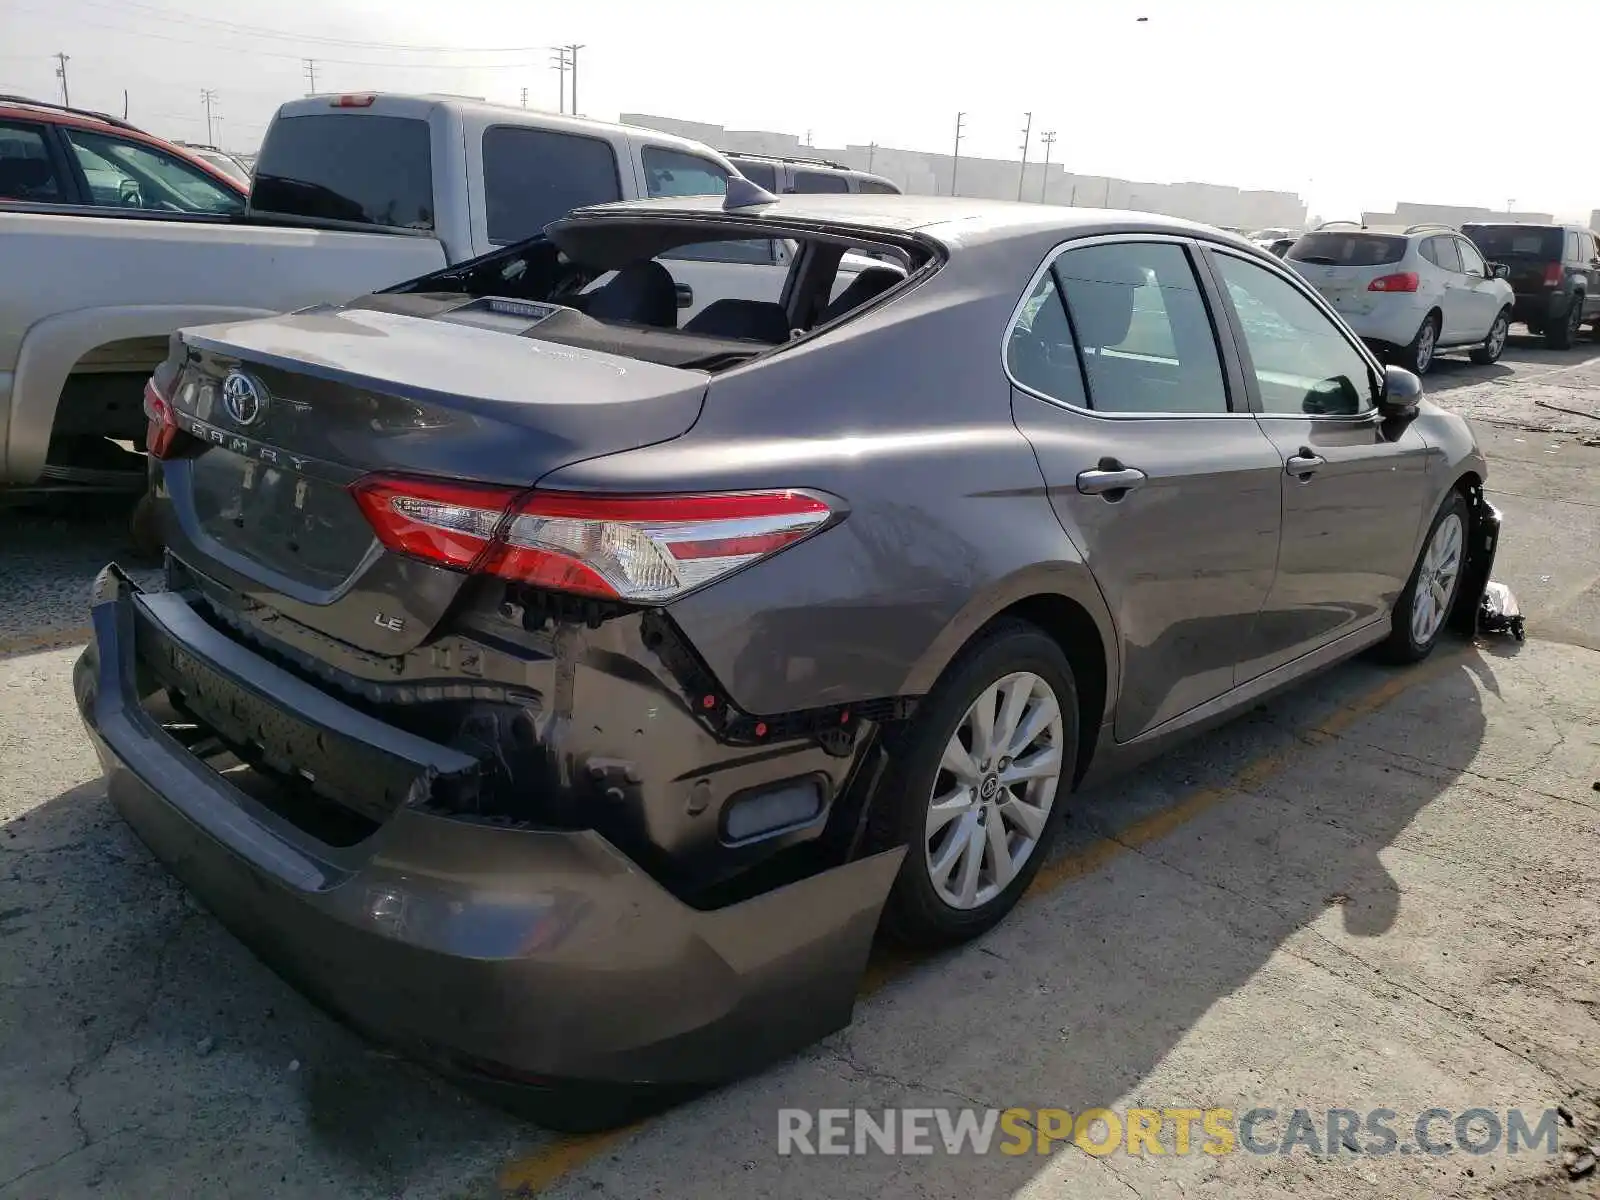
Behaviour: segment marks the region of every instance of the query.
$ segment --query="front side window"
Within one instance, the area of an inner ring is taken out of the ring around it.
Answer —
[[[1321,309],[1295,286],[1270,270],[1227,254],[1213,254],[1245,339],[1249,360],[1266,413],[1308,415],[1358,415],[1374,405],[1375,382],[1368,362]]]
[[[0,200],[39,203],[62,203],[65,198],[65,191],[52,163],[41,127],[25,124],[0,122]]]
[[[1098,411],[1134,413],[1227,413],[1229,406],[1214,330],[1189,259],[1183,247],[1169,243],[1129,242],[1070,249],[1060,254],[1051,268],[1067,303],[1087,377],[1089,406]]]
[[[199,168],[153,148],[120,138],[67,127],[62,129],[88,184],[92,205],[224,216],[241,213],[246,205],[242,197],[218,183]]]
[[[728,172],[718,164],[700,156],[659,146],[648,145],[643,148],[642,156],[647,182],[647,192],[650,197],[672,197],[725,194],[727,188]]]
[[[610,143],[602,139],[521,126],[493,126],[483,134],[485,205],[489,240],[496,243],[513,243],[541,233],[545,227],[578,207],[621,200],[622,192],[615,153]]]
[[[1486,265],[1482,257],[1471,243],[1461,239],[1451,239],[1459,253],[1464,273],[1475,276],[1482,277],[1487,275]]]

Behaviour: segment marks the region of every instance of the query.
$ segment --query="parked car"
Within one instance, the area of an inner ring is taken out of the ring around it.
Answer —
[[[1215,229],[1162,217],[923,197],[785,197],[772,204],[743,180],[727,196],[581,209],[534,239],[348,304],[183,331],[149,384],[149,437],[169,551],[165,591],[145,593],[113,566],[95,582],[92,640],[75,669],[75,692],[120,813],[222,922],[355,1023],[456,1071],[562,1097],[541,1119],[578,1124],[572,1085],[591,1099],[652,1084],[670,1096],[743,1073],[845,1023],[876,928],[922,944],[967,940],[1000,921],[1038,871],[1075,787],[1128,765],[1368,646],[1410,663],[1474,620],[1500,528],[1471,428],[1421,398],[1417,377],[1379,363],[1314,291],[1277,260]],[[679,326],[668,262],[677,247],[784,237],[797,244],[782,302],[729,298]],[[899,258],[905,270],[864,273],[835,293],[844,246]]]
[[[145,464],[107,441],[143,438],[142,387],[178,327],[273,314],[320,302],[344,300],[524,239],[578,204],[722,191],[735,168],[714,150],[671,134],[444,97],[363,94],[309,97],[282,105],[266,133],[251,192],[214,166],[112,118],[15,100],[0,108],[0,485],[27,487],[142,486]],[[790,268],[789,246],[780,238],[710,248],[680,247],[672,267],[684,319],[760,281],[774,301]]]
[[[221,150],[213,146],[181,142],[177,144],[182,146],[194,156],[224,172],[249,189],[251,180],[251,170],[240,157]]]
[[[1489,365],[1503,353],[1515,298],[1503,264],[1489,264],[1465,236],[1444,224],[1420,224],[1401,229],[1358,227],[1321,228],[1298,239],[1284,256],[1338,311],[1347,324],[1384,357],[1418,374],[1426,374],[1439,350],[1470,347],[1472,362]]]
[[[1594,336],[1600,336],[1600,254],[1594,233],[1578,225],[1535,225],[1475,223],[1462,226],[1463,230],[1485,258],[1509,266],[1508,280],[1515,293],[1513,319],[1524,322],[1532,333],[1543,335],[1548,346],[1559,350],[1571,346],[1584,322],[1590,323]]]
[[[901,189],[891,181],[881,176],[845,167],[827,160],[783,157],[734,152],[727,155],[744,177],[775,194],[816,194],[839,193],[900,194]]]

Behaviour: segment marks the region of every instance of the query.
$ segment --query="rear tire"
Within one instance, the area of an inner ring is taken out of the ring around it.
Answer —
[[[1399,664],[1416,663],[1429,656],[1449,625],[1450,612],[1454,606],[1465,571],[1469,523],[1468,505],[1461,493],[1452,489],[1434,518],[1407,585],[1396,600],[1391,619],[1391,632],[1378,650],[1385,660]],[[1417,595],[1424,588],[1420,602]]]
[[[1561,350],[1569,349],[1578,335],[1582,322],[1584,300],[1581,294],[1575,294],[1572,299],[1567,314],[1559,321],[1552,320],[1545,329],[1545,340],[1547,348]]]
[[[1436,356],[1439,320],[1436,314],[1430,313],[1424,320],[1411,342],[1400,349],[1396,357],[1397,363],[1418,376],[1425,375],[1430,369]]]
[[[918,946],[949,945],[969,940],[995,926],[1017,902],[1045,859],[1062,820],[1076,760],[1079,718],[1074,680],[1067,658],[1055,641],[1030,623],[1007,619],[979,637],[948,667],[908,725],[889,742],[890,766],[869,818],[866,843],[873,852],[905,845],[907,851],[883,914],[883,929],[898,940]]]
[[[1481,365],[1490,365],[1497,361],[1503,352],[1507,339],[1510,320],[1510,309],[1503,309],[1497,316],[1483,345],[1475,348],[1470,353],[1471,362]]]

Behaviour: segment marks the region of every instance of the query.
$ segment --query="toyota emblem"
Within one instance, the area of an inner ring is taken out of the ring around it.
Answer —
[[[258,423],[265,414],[267,406],[267,394],[264,388],[247,374],[234,370],[227,375],[222,386],[222,398],[225,409],[234,422],[240,426],[247,427]]]

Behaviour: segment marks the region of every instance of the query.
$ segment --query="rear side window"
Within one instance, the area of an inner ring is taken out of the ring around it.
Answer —
[[[257,210],[274,214],[423,230],[435,227],[429,129],[425,120],[381,115],[332,112],[325,114],[281,118],[272,122],[257,162],[251,204]]]
[[[1460,256],[1454,238],[1441,236],[1427,239],[1424,248],[1424,257],[1443,269],[1455,273],[1462,273],[1463,268]]]
[[[849,189],[845,176],[812,171],[795,171],[794,180],[794,192],[807,194],[830,193],[846,193]]]
[[[770,192],[776,192],[778,186],[774,167],[769,164],[735,160],[735,164],[744,178]]]
[[[1504,226],[1468,225],[1462,229],[1486,259],[1496,261],[1518,258],[1555,261],[1561,259],[1563,252],[1563,232],[1559,229],[1535,226]]]
[[[41,131],[38,127],[11,123],[0,123],[0,199],[36,203],[61,203],[65,195],[52,163]]]
[[[1227,413],[1228,403],[1213,327],[1187,254],[1181,247],[1167,243],[1130,242],[1066,250],[1054,261],[1053,270],[1068,307],[1087,378],[1090,406],[1097,411],[1140,413]]]
[[[1288,260],[1314,264],[1353,267],[1378,266],[1401,262],[1407,245],[1404,237],[1342,232],[1321,232],[1304,235],[1286,253]]]
[[[512,243],[540,234],[546,226],[578,207],[619,200],[622,194],[616,156],[610,143],[601,139],[520,126],[492,126],[483,135],[484,188],[488,238],[494,243]]]
[[[663,147],[646,145],[642,153],[649,197],[668,197],[725,194],[727,187],[728,174],[720,165],[700,156]]]

